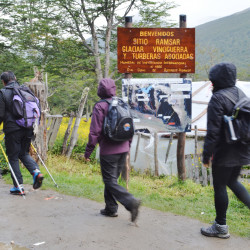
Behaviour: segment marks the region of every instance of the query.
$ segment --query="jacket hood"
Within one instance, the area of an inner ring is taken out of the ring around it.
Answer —
[[[226,88],[235,86],[236,82],[237,71],[235,65],[231,63],[220,63],[215,65],[210,69],[209,74],[209,79],[213,84],[214,90],[217,91],[215,90]]]
[[[108,98],[112,97],[116,95],[116,88],[115,81],[111,79],[107,78],[102,79],[99,83],[98,90],[98,92],[97,93],[100,98],[105,99],[103,98]]]

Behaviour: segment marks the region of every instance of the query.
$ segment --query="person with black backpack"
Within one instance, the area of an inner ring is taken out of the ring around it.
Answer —
[[[226,216],[228,205],[227,185],[231,189],[236,196],[241,201],[250,209],[250,195],[246,189],[238,180],[242,166],[250,164],[250,144],[243,138],[232,143],[228,139],[228,118],[226,123],[225,121],[225,117],[231,117],[236,103],[244,96],[243,92],[236,87],[236,66],[230,63],[219,63],[211,68],[209,74],[209,78],[213,85],[213,94],[208,105],[207,118],[207,133],[205,139],[203,153],[203,165],[208,168],[212,158],[212,170],[214,193],[216,216],[214,224],[207,228],[201,228],[201,234],[212,237],[226,238],[230,237],[228,226],[226,223]],[[249,113],[242,113],[242,118],[239,109],[239,119],[249,119]],[[245,127],[250,125],[243,123]]]
[[[11,175],[14,186],[10,189],[10,193],[20,195],[24,194],[23,184],[23,180],[19,164],[19,158],[24,165],[33,177],[33,188],[37,189],[41,187],[44,176],[40,171],[38,165],[33,158],[29,155],[29,151],[33,134],[33,122],[38,119],[40,115],[39,104],[38,100],[27,86],[19,85],[13,72],[8,71],[2,73],[0,77],[4,86],[0,92],[0,125],[3,121],[3,131],[5,135],[5,141],[6,153],[10,164],[18,183],[16,181],[13,175]]]
[[[135,222],[137,218],[141,201],[137,199],[124,188],[117,183],[118,178],[123,168],[126,167],[126,159],[129,152],[133,134],[133,126],[127,106],[122,100],[116,97],[116,88],[115,81],[111,79],[105,78],[100,81],[98,88],[98,96],[102,99],[96,103],[93,110],[89,136],[89,139],[86,147],[84,156],[86,161],[89,161],[89,158],[95,147],[99,142],[100,152],[100,162],[103,181],[105,186],[104,193],[105,203],[106,205],[104,209],[100,210],[100,213],[105,216],[112,217],[117,217],[118,206],[117,201],[119,201],[131,214],[131,221]]]

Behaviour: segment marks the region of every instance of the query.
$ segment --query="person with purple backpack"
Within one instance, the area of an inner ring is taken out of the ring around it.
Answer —
[[[24,127],[17,123],[18,119],[13,113],[13,103],[14,89],[20,86],[16,80],[16,77],[12,71],[8,71],[1,74],[0,78],[3,83],[4,87],[0,90],[0,125],[3,121],[3,131],[5,135],[5,141],[6,153],[8,157],[9,162],[12,168],[18,182],[17,184],[15,178],[11,175],[13,182],[14,186],[10,189],[10,193],[20,195],[24,193],[23,184],[23,180],[19,164],[19,158],[21,161],[33,177],[33,188],[37,189],[41,187],[44,177],[40,170],[38,165],[34,159],[29,155],[29,151],[33,134],[33,127]]]

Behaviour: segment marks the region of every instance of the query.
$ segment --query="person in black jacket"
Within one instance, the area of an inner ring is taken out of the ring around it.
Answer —
[[[23,191],[23,180],[19,165],[19,158],[28,170],[33,177],[33,188],[38,189],[42,184],[43,178],[44,178],[39,169],[38,165],[29,154],[29,150],[33,133],[33,129],[24,128],[19,126],[16,122],[15,118],[11,111],[12,111],[13,90],[10,88],[19,85],[13,72],[9,71],[2,73],[0,77],[5,87],[1,89],[0,94],[0,125],[3,121],[3,129],[5,136],[5,141],[6,153],[8,157],[9,162],[14,172],[21,189]],[[23,194],[19,188],[13,176],[11,175],[13,181],[14,187],[10,189],[10,194]]]
[[[213,85],[213,95],[208,105],[207,120],[207,133],[204,144],[203,157],[203,163],[205,167],[208,167],[212,157],[212,170],[215,204],[216,216],[214,224],[210,227],[206,228],[201,228],[201,233],[206,236],[225,238],[230,237],[228,227],[226,224],[226,215],[228,204],[228,197],[226,187],[227,185],[243,203],[250,208],[250,195],[243,185],[237,180],[240,174],[241,167],[250,163],[250,145],[245,145],[240,142],[233,144],[227,144],[225,137],[225,128],[223,120],[225,115],[231,116],[234,105],[233,102],[224,95],[226,92],[232,96],[233,96],[235,101],[238,101],[238,90],[236,86],[236,66],[230,63],[219,63],[211,68],[209,74],[209,78]]]

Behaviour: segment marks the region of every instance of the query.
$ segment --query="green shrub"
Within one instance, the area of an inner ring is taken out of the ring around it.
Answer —
[[[86,146],[88,142],[81,139],[79,140],[78,140],[74,148],[73,148],[71,157],[75,159],[82,159],[84,155]],[[64,137],[58,137],[55,142],[53,146],[50,151],[53,154],[57,155],[61,155],[62,154],[63,138]],[[96,147],[90,157],[91,162],[96,162]]]
[[[8,164],[6,160],[2,151],[2,148],[0,151],[0,172],[3,176],[4,175],[10,172],[10,170],[8,166]],[[5,143],[1,143],[4,151],[5,151],[5,145],[2,145]]]

